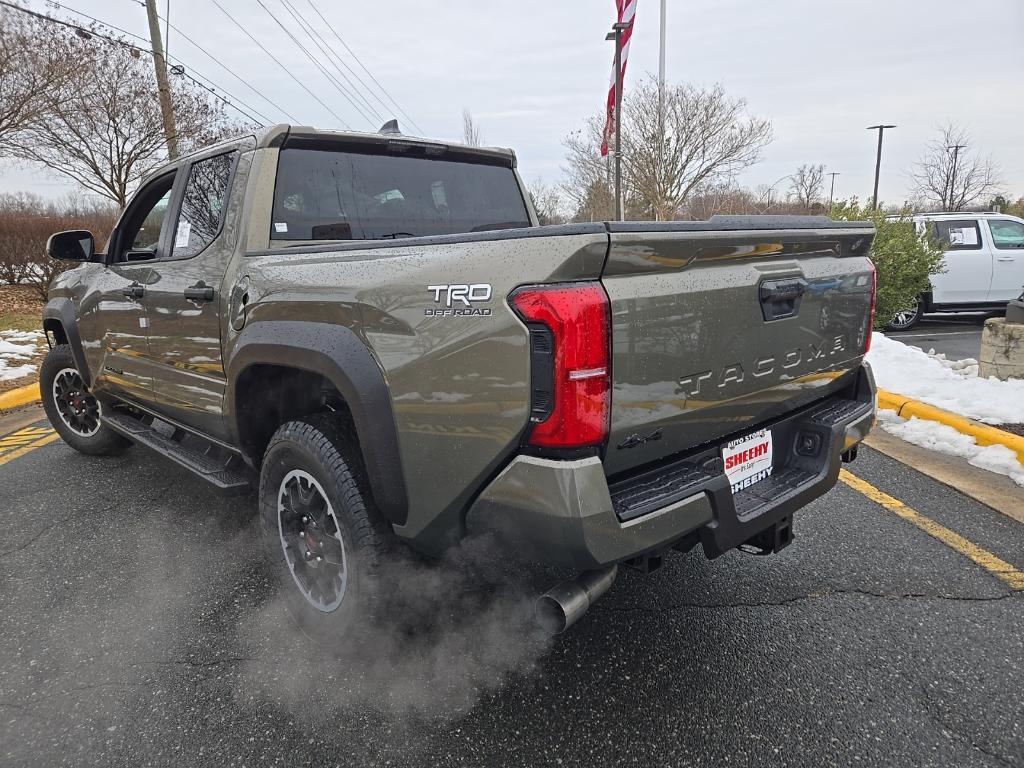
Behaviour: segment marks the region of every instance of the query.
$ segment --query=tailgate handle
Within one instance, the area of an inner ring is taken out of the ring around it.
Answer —
[[[807,289],[807,282],[802,278],[789,278],[785,279],[768,280],[761,283],[759,290],[759,295],[764,321],[771,321],[795,316],[799,313],[800,302]]]

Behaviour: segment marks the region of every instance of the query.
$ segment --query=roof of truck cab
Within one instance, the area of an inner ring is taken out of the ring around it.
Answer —
[[[497,160],[515,167],[516,163],[515,154],[511,148],[470,146],[463,143],[436,140],[396,133],[379,133],[330,130],[298,125],[280,124],[267,129],[257,137],[259,147],[279,147],[328,148],[339,145],[374,147],[406,147],[425,148],[430,155],[430,148],[436,149],[439,153],[454,152],[464,156],[475,156]]]
[[[1012,214],[987,210],[985,211],[962,211],[958,212],[942,211],[914,213],[911,217],[915,219],[941,219],[945,218],[958,219],[977,217],[981,218],[1006,217],[1013,218]]]

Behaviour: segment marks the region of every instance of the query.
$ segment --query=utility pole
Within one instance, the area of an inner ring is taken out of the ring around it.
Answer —
[[[878,194],[882,148],[884,130],[897,127],[894,125],[876,125],[866,128],[869,130],[878,130],[878,137],[874,184],[872,200],[872,208],[878,209]]]
[[[615,220],[624,221],[621,177],[621,127],[622,73],[622,49],[621,38],[623,31],[629,28],[629,23],[623,22],[617,22],[612,26],[612,31],[606,35],[606,40],[614,40],[615,46],[615,92],[614,97],[615,152],[614,175],[615,214]]]
[[[165,14],[164,18],[165,24],[164,51],[165,58],[169,56],[169,51],[170,11],[170,0],[166,0]]]
[[[831,172],[827,175],[831,176],[830,194],[829,201],[829,212],[831,213],[833,202],[834,195],[835,177],[841,173],[839,172]]]
[[[161,39],[159,22],[156,9],[155,0],[145,0],[156,76],[165,137],[169,157],[172,161],[178,157],[178,148],[176,131],[163,46]]]
[[[948,202],[950,210],[955,211],[959,210],[959,204],[954,204],[955,188],[958,155],[960,150],[966,148],[966,145],[956,144],[946,148],[953,151],[953,157],[950,182],[949,187],[949,198]]]

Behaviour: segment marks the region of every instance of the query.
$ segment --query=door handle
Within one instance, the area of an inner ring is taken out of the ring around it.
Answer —
[[[215,294],[214,287],[206,286],[202,281],[192,286],[185,288],[183,292],[186,299],[192,301],[213,301]]]
[[[145,288],[137,283],[133,283],[133,284],[122,289],[121,293],[128,298],[138,299],[143,297],[145,293]]]
[[[997,261],[1006,262],[1011,262],[1015,260],[1012,256],[1000,256],[995,258]]]

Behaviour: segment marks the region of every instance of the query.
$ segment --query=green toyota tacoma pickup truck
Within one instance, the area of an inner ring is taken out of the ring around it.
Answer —
[[[41,387],[46,414],[66,443],[87,454],[108,454],[135,442],[157,451],[227,493],[256,490],[268,550],[293,614],[311,636],[334,643],[382,605],[380,571],[396,540],[435,556],[471,532],[497,530],[528,556],[580,574],[542,596],[539,609],[557,630],[570,625],[611,583],[620,564],[653,571],[667,552],[700,546],[709,559],[737,547],[770,554],[791,542],[794,512],[830,489],[872,424],[876,389],[866,363],[874,301],[871,225],[808,217],[716,217],[704,222],[618,222],[539,226],[511,152],[409,138],[391,128],[378,135],[279,126],[177,159],[146,180],[127,206],[101,254],[88,231],[58,232],[47,243],[51,257],[82,263],[54,280],[42,318],[52,348],[41,369]]]

